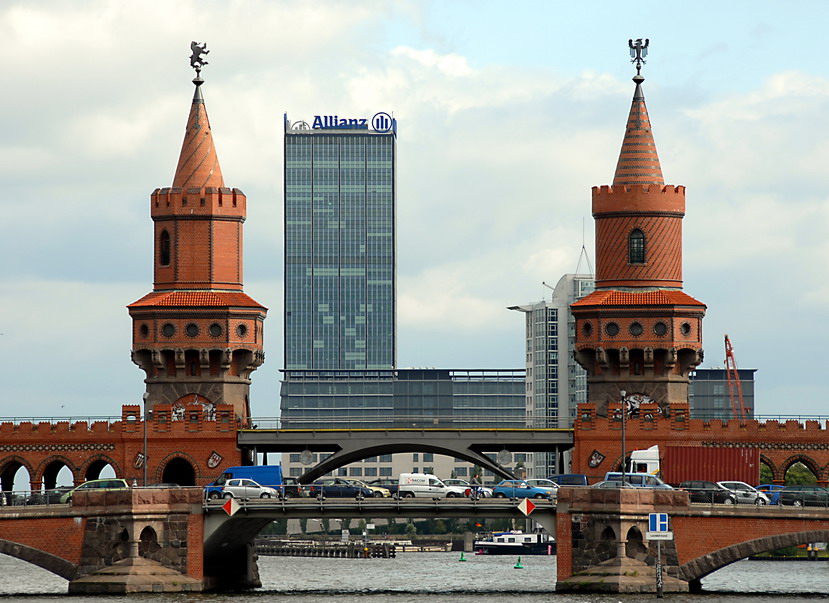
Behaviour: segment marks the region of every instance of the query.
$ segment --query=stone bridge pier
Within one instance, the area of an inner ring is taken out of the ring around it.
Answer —
[[[648,529],[648,515],[653,512],[671,513],[677,508],[688,510],[688,496],[685,492],[641,488],[621,489],[561,488],[558,493],[556,526],[557,538],[557,577],[556,590],[562,592],[594,592],[639,593],[656,591],[656,576],[657,542],[647,542],[645,535]],[[680,573],[677,552],[673,541],[662,541],[663,592],[689,592],[688,582],[677,577]]]

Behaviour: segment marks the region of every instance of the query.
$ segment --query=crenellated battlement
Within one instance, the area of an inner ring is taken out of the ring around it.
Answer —
[[[772,438],[778,440],[811,441],[812,436],[816,439],[825,440],[829,426],[829,421],[807,420],[802,422],[790,419],[786,421],[750,419],[746,420],[702,419],[689,418],[689,409],[687,405],[675,405],[668,417],[662,415],[657,404],[641,404],[637,416],[626,419],[626,434],[631,438],[642,437],[652,439],[666,438],[666,441],[679,441],[685,444],[694,439],[710,441],[713,437],[717,442],[769,442]],[[621,430],[621,422],[618,415],[619,405],[608,405],[608,416],[597,416],[595,403],[583,403],[578,406],[578,415],[574,425],[577,439],[580,432],[592,432],[590,437],[613,433],[616,438]]]
[[[685,213],[685,186],[663,185],[637,185],[615,186],[604,185],[592,187],[592,215],[624,213],[647,214],[653,213],[664,214],[674,214],[681,218]]]
[[[103,420],[90,422],[81,420],[72,422],[66,420],[33,422],[29,421],[14,422],[8,421],[0,423],[0,435],[7,439],[48,438],[52,441],[61,436],[73,439],[85,438],[107,434],[116,435],[142,431],[141,416],[141,405],[123,405],[121,420],[107,421]],[[215,410],[204,407],[200,404],[190,404],[174,410],[171,404],[157,404],[152,417],[148,422],[148,427],[157,432],[183,433],[204,432],[219,432],[234,431],[242,427],[240,420],[236,415],[233,406],[228,404],[217,404]]]
[[[196,216],[201,217],[216,216],[235,217],[244,220],[246,213],[246,195],[238,188],[217,187],[191,188],[166,187],[155,189],[151,195],[151,214],[154,219],[161,219],[169,217],[184,218],[188,216]]]

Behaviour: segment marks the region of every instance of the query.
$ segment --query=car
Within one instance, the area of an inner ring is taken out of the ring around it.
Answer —
[[[381,478],[375,479],[368,483],[369,486],[379,486],[386,489],[390,492],[392,496],[396,496],[398,494],[399,486],[398,480],[395,478],[387,478]]]
[[[549,477],[550,480],[562,486],[588,486],[588,479],[586,475],[582,474],[575,474],[569,473],[567,474],[560,474]]]
[[[628,482],[623,482],[620,480],[604,480],[596,483],[590,486],[591,488],[608,489],[633,488],[637,488],[634,486]]]
[[[779,503],[780,492],[785,486],[777,484],[760,484],[756,489],[760,492],[764,493],[769,499],[769,504],[775,505]]]
[[[308,488],[309,496],[321,498],[328,497],[338,497],[369,498],[373,497],[374,493],[370,488],[364,487],[351,483],[347,479],[339,478],[328,478],[313,482]]]
[[[625,481],[635,487],[665,489],[674,489],[664,482],[656,476],[644,473],[624,473]],[[622,481],[622,472],[608,472],[605,476],[605,480],[610,481]]]
[[[71,503],[75,493],[79,493],[93,491],[130,489],[130,485],[125,479],[113,478],[105,478],[86,481],[78,486],[71,489],[61,495],[59,499],[59,503]]]
[[[713,482],[702,480],[689,480],[679,483],[679,489],[689,492],[690,502],[695,502],[713,504],[736,504],[736,496],[726,489]]]
[[[232,498],[242,499],[267,498],[279,498],[280,494],[277,490],[271,487],[261,485],[249,478],[234,478],[226,481],[222,489],[222,496],[227,499]]]
[[[525,480],[529,486],[538,488],[547,489],[550,493],[552,498],[555,499],[557,496],[557,491],[559,488],[558,484],[548,479],[540,478],[529,478]]]
[[[780,492],[780,496],[779,503],[783,505],[796,506],[814,506],[825,507],[829,506],[829,490],[820,486],[810,485],[794,485],[784,487]]]
[[[743,482],[739,481],[718,481],[717,484],[731,491],[735,496],[738,504],[744,504],[765,505],[770,504],[770,500],[766,494]]]
[[[472,484],[466,480],[457,478],[448,478],[450,479],[441,480],[448,486],[455,486],[464,488],[470,490],[470,497],[474,494],[478,497],[488,498],[492,496],[492,488],[485,487],[479,484]]]
[[[57,486],[59,487],[42,492],[33,492],[30,497],[26,500],[25,505],[31,505],[56,504],[60,503],[60,498],[73,488],[70,486]],[[5,496],[0,496],[0,506],[5,504]]]
[[[285,477],[283,480],[283,484],[280,488],[283,498],[295,498],[304,496],[303,486],[298,481],[295,477]]]
[[[364,482],[360,480],[352,479],[348,479],[347,481],[355,485],[360,487],[367,488],[373,492],[372,496],[375,498],[381,498],[390,497],[391,493],[389,489],[378,485],[371,485]]]
[[[526,498],[551,499],[552,495],[548,489],[532,487],[524,480],[504,480],[496,485],[493,491],[493,496],[497,498]]]

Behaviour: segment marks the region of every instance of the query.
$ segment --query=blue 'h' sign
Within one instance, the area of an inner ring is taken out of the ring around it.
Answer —
[[[649,513],[649,531],[654,532],[669,532],[668,517],[668,513]]]

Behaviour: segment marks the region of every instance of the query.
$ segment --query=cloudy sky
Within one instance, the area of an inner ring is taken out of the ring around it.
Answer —
[[[592,259],[594,247],[589,188],[611,183],[633,90],[628,38],[651,39],[644,87],[666,183],[687,185],[687,215],[684,222],[685,291],[709,305],[704,325],[706,366],[723,366],[723,334],[732,338],[739,367],[756,368],[759,414],[829,414],[824,405],[824,346],[829,340],[826,225],[829,220],[829,43],[825,35],[829,4],[821,2],[712,2],[678,3],[433,1],[282,1],[36,2],[7,0],[0,5],[0,268],[1,416],[118,415],[122,404],[140,402],[144,375],[130,360],[130,320],[125,307],[152,289],[152,230],[148,198],[153,189],[171,185],[192,95],[189,41],[209,43],[204,91],[225,182],[246,192],[245,291],[271,310],[266,325],[266,363],[253,375],[252,406],[256,416],[276,416],[282,355],[282,117],[310,120],[315,114],[366,116],[385,110],[398,118],[398,219],[399,365],[459,368],[517,368],[523,365],[523,318],[505,307],[539,300],[551,293],[540,284],[576,270],[583,240]]]

